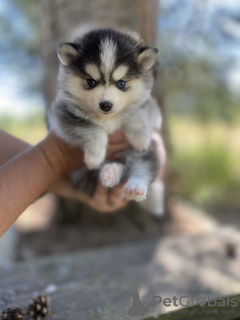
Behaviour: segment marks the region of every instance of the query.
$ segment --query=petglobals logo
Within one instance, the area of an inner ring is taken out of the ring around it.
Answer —
[[[154,305],[161,305],[161,304],[165,307],[188,307],[196,305],[212,307],[216,306],[219,307],[237,307],[237,306],[239,302],[237,298],[228,296],[224,298],[214,298],[209,295],[202,295],[195,298],[187,296],[188,295],[184,295],[179,297],[174,296],[171,298],[163,298],[160,296],[153,296],[153,301]]]
[[[191,297],[187,295],[167,297],[163,298],[162,296],[153,296],[151,302],[145,305],[141,301],[137,291],[132,294],[130,299],[124,299],[123,304],[123,309],[122,318],[131,320],[132,319],[140,319],[144,316],[157,315],[171,311],[174,311],[174,308],[176,308],[177,312],[184,312],[185,308],[197,305],[201,307],[209,308],[209,310],[205,310],[204,313],[209,312],[211,308],[216,307],[220,310],[221,313],[224,313],[224,307],[229,309],[229,307],[234,315],[234,307],[238,306],[239,302],[238,298],[229,296],[222,298],[214,298],[209,295],[200,295],[196,297]]]
[[[239,302],[238,298],[229,296],[222,298],[213,298],[209,295],[206,296],[202,295],[204,296],[199,296],[195,299],[193,301],[191,305],[198,305],[202,306],[215,307],[215,306],[220,308],[223,307],[231,307],[233,308],[238,306]]]

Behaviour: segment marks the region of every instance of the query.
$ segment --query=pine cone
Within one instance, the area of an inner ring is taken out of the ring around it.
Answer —
[[[6,310],[2,312],[2,319],[5,320],[18,320],[23,319],[23,314],[21,308],[15,307],[13,308],[9,308]]]
[[[27,314],[31,316],[33,320],[40,320],[50,314],[50,301],[48,297],[44,294],[42,294],[37,297],[33,298],[32,299],[30,302]]]

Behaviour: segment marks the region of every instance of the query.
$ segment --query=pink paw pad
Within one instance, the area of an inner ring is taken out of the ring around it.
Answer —
[[[116,185],[116,173],[114,169],[111,165],[105,165],[103,169],[100,174],[102,183],[105,187],[112,187]]]
[[[146,198],[147,190],[147,186],[144,184],[140,182],[139,183],[135,183],[133,184],[128,182],[125,186],[123,192],[123,196],[128,199],[136,200],[137,201],[141,201],[145,199]]]

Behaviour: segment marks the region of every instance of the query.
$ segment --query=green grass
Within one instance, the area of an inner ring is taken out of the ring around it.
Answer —
[[[235,193],[235,191],[240,189],[239,175],[237,174],[238,164],[230,152],[228,147],[218,142],[214,143],[212,142],[203,147],[196,148],[195,150],[177,149],[172,153],[171,164],[173,171],[177,173],[179,181],[178,182],[179,185],[178,190],[182,195],[199,204],[204,205],[209,205],[217,202],[219,203],[230,193]]]
[[[239,164],[240,146],[237,137],[239,137],[239,126],[225,125],[221,123],[212,123],[205,127],[203,124],[179,118],[170,120],[170,127],[173,149],[170,159],[170,167],[173,173],[174,180],[172,188],[176,192],[193,202],[204,207],[228,205],[240,205],[239,195],[240,191],[240,168]]]

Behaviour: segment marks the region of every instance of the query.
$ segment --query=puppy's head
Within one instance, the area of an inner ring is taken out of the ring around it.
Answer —
[[[107,115],[116,114],[131,106],[142,103],[148,99],[152,86],[152,78],[149,71],[155,62],[158,50],[151,47],[145,47],[136,33],[124,33],[111,29],[100,29],[89,33],[78,39],[73,43],[64,43],[59,46],[58,55],[61,64],[59,76],[59,93],[65,99],[73,102],[80,107],[99,115]]]

